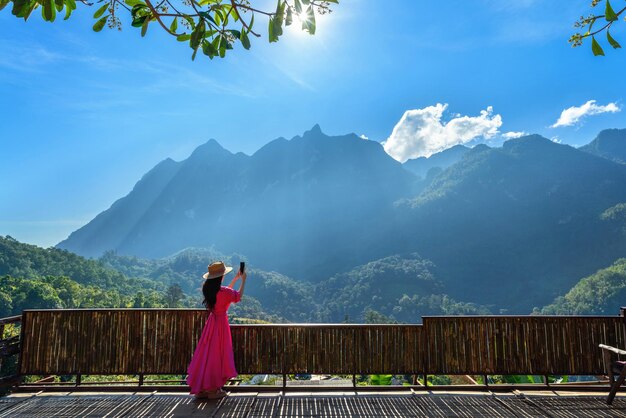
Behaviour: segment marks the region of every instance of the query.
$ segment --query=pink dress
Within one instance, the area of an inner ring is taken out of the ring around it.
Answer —
[[[223,285],[216,295],[216,302],[213,310],[209,315],[189,366],[187,380],[191,394],[196,394],[202,391],[213,391],[224,386],[227,380],[238,375],[235,366],[232,345],[232,339],[227,315],[227,311],[230,304],[239,302],[241,298],[240,293]]]

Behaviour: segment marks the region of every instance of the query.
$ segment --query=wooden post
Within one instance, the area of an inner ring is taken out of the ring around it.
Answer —
[[[283,382],[282,386],[284,391],[286,388],[287,383],[286,364],[286,350],[287,344],[286,337],[287,333],[283,329],[282,336],[282,370]]]
[[[548,377],[549,377],[548,375],[544,375],[543,378],[545,386],[550,387],[549,381]]]
[[[356,374],[353,374],[352,377],[353,388],[356,388]]]
[[[488,388],[489,386],[488,379],[488,375],[483,375],[484,383],[485,387]]]
[[[428,385],[427,374],[424,374],[423,376],[424,382],[424,386],[427,387],[428,387]]]
[[[138,386],[143,386],[144,382],[144,374],[142,373],[140,374],[139,375],[139,379]]]
[[[77,387],[81,385],[82,381],[82,375],[79,373],[80,374],[76,374],[76,385]]]

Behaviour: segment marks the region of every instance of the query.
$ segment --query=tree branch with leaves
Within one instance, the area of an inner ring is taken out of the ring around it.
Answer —
[[[106,26],[111,29],[122,29],[122,20],[126,15],[130,20],[131,26],[140,29],[141,36],[145,36],[150,23],[156,22],[166,33],[174,37],[179,41],[187,43],[192,50],[192,60],[199,51],[210,58],[223,57],[239,42],[244,49],[249,49],[251,45],[250,36],[261,37],[260,31],[254,29],[256,15],[260,15],[268,20],[268,42],[277,42],[283,33],[283,28],[299,21],[302,29],[312,35],[316,32],[316,15],[331,13],[331,4],[336,4],[339,0],[278,0],[275,10],[264,10],[254,6],[253,0],[100,0],[92,3],[87,0],[0,0],[0,11],[12,3],[11,13],[15,16],[27,20],[36,9],[41,9],[41,15],[44,21],[53,22],[59,13],[64,12],[64,19],[70,18],[78,3],[82,7],[95,7],[93,31],[99,32]]]
[[[602,47],[595,37],[603,32],[605,32],[608,43],[615,49],[621,48],[621,46],[613,37],[610,32],[614,25],[618,22],[621,15],[626,11],[626,7],[620,9],[615,11],[609,0],[592,0],[591,7],[597,9],[599,5],[604,5],[604,14],[597,15],[592,13],[586,17],[581,16],[574,26],[586,31],[582,33],[578,32],[572,35],[569,40],[573,47],[581,46],[586,38],[591,38],[591,47],[594,55],[605,55]]]

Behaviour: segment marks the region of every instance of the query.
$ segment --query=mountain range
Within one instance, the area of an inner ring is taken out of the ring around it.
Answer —
[[[376,295],[378,285],[394,300],[440,295],[488,307],[495,312],[526,313],[535,306],[544,306],[573,287],[582,278],[626,255],[626,237],[623,227],[602,217],[603,212],[626,201],[626,130],[604,130],[591,143],[578,149],[534,135],[509,140],[501,147],[456,147],[425,159],[409,160],[403,165],[391,158],[378,142],[360,139],[357,135],[326,136],[317,125],[310,130],[289,140],[280,138],[269,143],[251,156],[231,153],[212,140],[199,147],[185,161],[164,160],[147,173],[128,194],[57,246],[94,258],[109,250],[128,255],[154,258],[163,257],[189,247],[214,247],[225,253],[244,253],[250,262],[265,271],[275,271],[305,283],[346,295],[351,287],[333,283],[333,278]],[[393,260],[403,254],[413,254],[415,275],[424,278],[433,272],[434,282],[404,279],[400,288],[387,288],[399,272],[387,268],[388,277],[363,273],[363,268],[376,260]],[[341,302],[329,301],[326,305],[336,319]]]

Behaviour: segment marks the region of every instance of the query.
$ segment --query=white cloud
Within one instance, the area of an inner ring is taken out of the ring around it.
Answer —
[[[510,139],[519,138],[523,136],[527,135],[527,133],[523,131],[519,132],[513,131],[509,131],[511,132],[507,132],[502,135],[505,139]]]
[[[368,140],[370,138],[364,134],[361,134],[359,137],[364,140]]]
[[[480,137],[488,139],[497,135],[502,124],[502,117],[498,114],[493,115],[493,108],[490,106],[480,112],[480,116],[464,116],[456,115],[447,122],[442,121],[443,115],[449,105],[439,103],[434,106],[429,106],[422,109],[407,110],[394,128],[391,135],[383,144],[385,151],[392,157],[401,162],[422,156],[428,156],[458,144],[463,144]]]
[[[606,105],[596,105],[596,100],[588,100],[586,103],[579,107],[575,106],[563,110],[559,118],[551,127],[555,128],[563,126],[570,126],[575,124],[580,121],[584,117],[604,113],[615,113],[621,111],[621,108],[614,102],[609,103]]]

